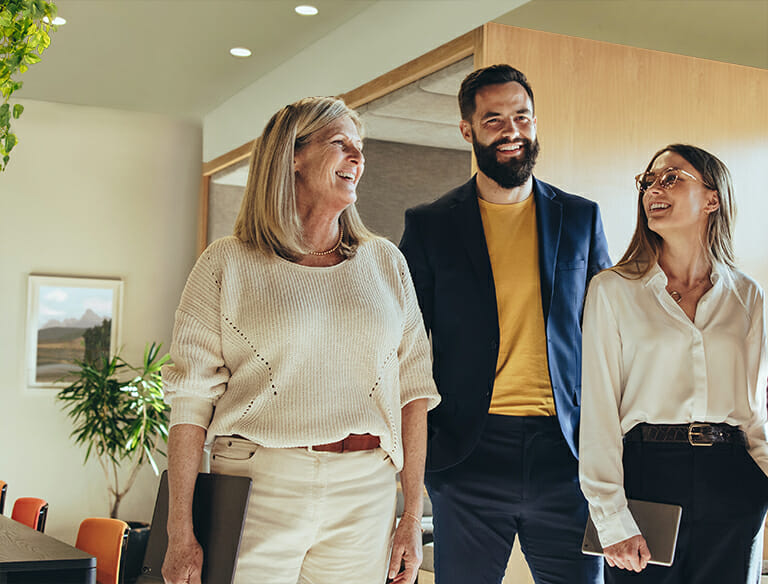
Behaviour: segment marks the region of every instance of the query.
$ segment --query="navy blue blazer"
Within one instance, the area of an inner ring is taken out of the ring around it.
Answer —
[[[494,281],[477,199],[475,177],[432,203],[409,209],[405,216],[405,228],[400,247],[408,261],[427,331],[432,336],[433,374],[443,402],[429,413],[427,470],[443,470],[464,460],[477,444],[487,416],[494,382],[499,346],[499,330]],[[534,178],[533,190],[538,232],[542,303],[546,334],[549,371],[559,425],[570,448],[576,456],[581,395],[581,317],[586,290],[591,277],[611,264],[598,206],[595,202],[567,193]],[[515,249],[510,249],[509,258],[514,261]]]

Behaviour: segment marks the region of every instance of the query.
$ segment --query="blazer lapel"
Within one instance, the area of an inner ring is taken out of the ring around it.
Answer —
[[[555,270],[562,225],[562,205],[555,200],[553,193],[546,184],[534,178],[534,198],[536,207],[537,221],[542,305],[544,314],[545,324],[548,319],[552,300]]]
[[[474,269],[480,281],[493,283],[491,265],[477,199],[477,192],[474,178],[457,190],[454,202],[451,206],[450,212],[457,233],[459,233]]]

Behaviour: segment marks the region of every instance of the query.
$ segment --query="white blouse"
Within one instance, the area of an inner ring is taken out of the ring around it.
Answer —
[[[768,476],[768,418],[766,406],[766,389],[768,382],[768,350],[765,294],[758,284],[743,273],[722,267],[713,269],[711,289],[700,298],[693,323],[666,291],[667,277],[656,264],[646,275],[638,279],[630,279],[610,270],[598,274],[591,282],[585,304],[583,320],[582,406],[580,432],[580,481],[603,547],[614,544],[640,533],[627,505],[623,487],[622,436],[639,423],[674,424],[697,422],[724,423],[740,427],[747,434],[749,453]]]

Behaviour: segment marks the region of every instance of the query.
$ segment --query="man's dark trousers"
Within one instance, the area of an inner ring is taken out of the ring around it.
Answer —
[[[433,505],[435,532],[435,566],[438,584],[497,583],[502,581],[514,540],[517,535],[536,583],[573,584],[579,582],[602,582],[601,559],[582,555],[580,549],[588,509],[578,484],[577,461],[564,441],[555,417],[515,417],[490,414],[477,447],[465,461],[444,471],[426,473],[427,488]]]
[[[580,542],[585,524],[586,503],[578,489],[576,463],[581,387],[581,312],[588,282],[593,275],[611,264],[597,204],[533,178],[533,186],[539,254],[539,272],[549,374],[557,416],[545,421],[552,432],[532,431],[533,418],[522,421],[524,431],[513,427],[515,418],[506,417],[499,425],[489,411],[499,353],[499,330],[495,286],[478,204],[475,178],[432,203],[407,211],[401,248],[407,259],[426,326],[432,338],[434,376],[443,401],[428,414],[427,485],[433,500],[437,584],[497,584],[502,579],[496,565],[506,562],[510,542],[518,533],[538,584],[601,584],[601,559],[580,556]],[[559,558],[563,546],[591,568],[575,571],[566,563],[537,558]],[[463,563],[474,567],[471,574],[464,573]],[[509,250],[509,261],[515,261],[515,249]],[[560,527],[563,538],[548,526]]]

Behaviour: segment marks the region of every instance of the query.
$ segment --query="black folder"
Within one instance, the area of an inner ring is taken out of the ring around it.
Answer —
[[[193,506],[193,523],[196,537],[204,552],[202,584],[231,584],[234,576],[251,487],[251,479],[247,477],[200,473],[196,481]],[[136,584],[155,584],[163,582],[161,568],[168,544],[166,527],[168,514],[168,478],[166,470],[162,475],[155,505],[151,528],[141,574]]]

